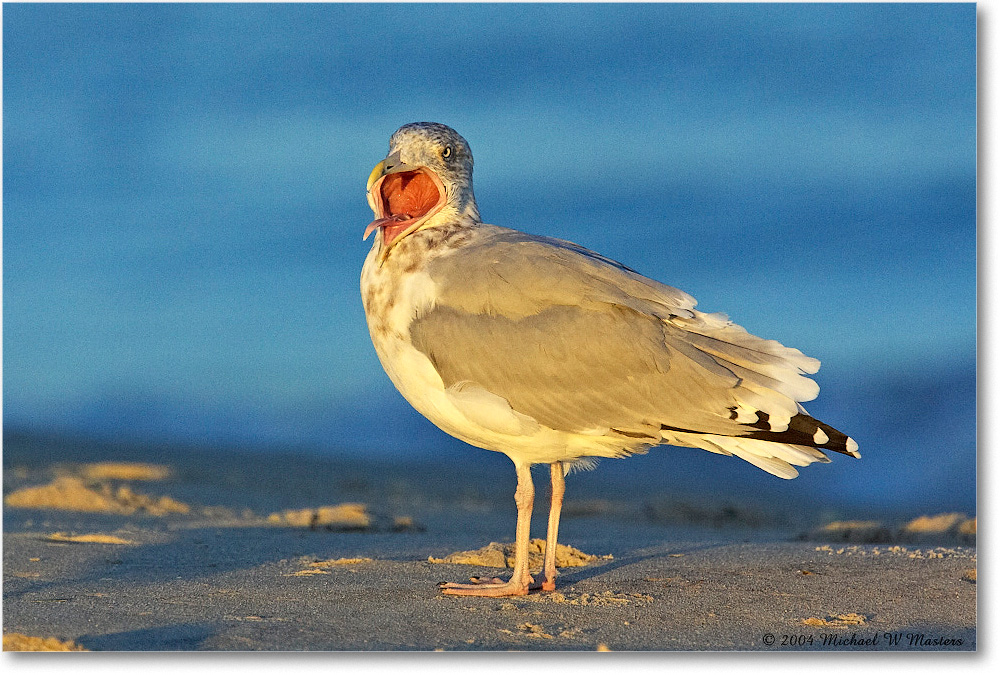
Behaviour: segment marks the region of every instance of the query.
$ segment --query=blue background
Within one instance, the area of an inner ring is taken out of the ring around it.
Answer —
[[[427,120],[451,124],[473,145],[479,206],[486,221],[576,241],[695,296],[702,310],[727,312],[739,324],[823,360],[820,397],[808,410],[858,439],[864,459],[839,457],[785,484],[741,462],[684,449],[661,448],[646,458],[604,463],[598,471],[662,484],[761,494],[780,489],[813,500],[904,509],[975,509],[976,288],[976,17],[974,5],[41,5],[3,6],[3,395],[5,428],[99,437],[384,456],[469,458],[509,470],[502,456],[462,447],[413,412],[391,387],[370,346],[357,288],[366,249],[360,235],[371,218],[364,194],[368,171],[385,155],[389,134],[405,122]]]

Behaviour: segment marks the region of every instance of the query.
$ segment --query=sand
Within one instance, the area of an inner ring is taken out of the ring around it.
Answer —
[[[424,465],[302,456],[73,443],[20,437],[4,443],[4,649],[169,650],[541,650],[966,651],[976,649],[977,562],[974,515],[951,513],[797,523],[730,502],[684,504],[662,494],[590,494],[568,504],[561,532],[558,590],[516,598],[467,598],[441,595],[437,583],[506,574],[514,521],[513,480],[502,463]],[[543,534],[546,508],[539,508],[532,530]],[[537,541],[532,566],[541,566],[542,542]]]
[[[110,483],[102,481],[89,481],[83,476],[61,476],[46,484],[22,488],[5,495],[4,503],[7,507],[53,509],[73,511],[131,514],[140,511],[160,516],[172,513],[187,513],[191,510],[188,505],[166,496],[154,497],[135,493],[127,484],[114,488]]]
[[[821,541],[864,543],[882,543],[955,542],[970,545],[976,544],[977,519],[968,517],[961,513],[945,513],[933,515],[923,515],[895,527],[882,521],[870,520],[833,521],[802,535],[801,539]]]
[[[493,542],[477,550],[454,552],[442,558],[429,557],[428,561],[434,563],[463,564],[485,567],[513,568],[515,563],[515,547],[513,542],[504,543]],[[581,567],[602,560],[611,560],[613,555],[599,556],[589,554],[572,547],[557,543],[556,548],[556,568],[573,567]],[[544,539],[532,539],[529,543],[528,551],[529,565],[532,569],[540,569],[543,563],[546,543]]]
[[[45,638],[36,636],[29,636],[18,633],[6,633],[3,637],[3,651],[10,651],[88,651],[70,641],[62,641],[56,638],[50,637]]]

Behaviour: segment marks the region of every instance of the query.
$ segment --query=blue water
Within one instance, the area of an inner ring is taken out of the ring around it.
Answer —
[[[417,120],[443,121],[459,130],[473,145],[480,212],[491,222],[577,241],[696,296],[707,311],[723,311],[755,333],[780,340],[822,360],[820,397],[809,410],[859,439],[865,459],[806,469],[798,484],[865,501],[974,509],[976,365],[976,17],[974,4],[860,5],[12,5],[3,6],[3,398],[5,427],[133,438],[280,447],[303,444],[325,452],[421,454],[453,442],[409,409],[390,386],[370,346],[357,289],[368,221],[364,182],[398,125]],[[764,491],[777,480],[729,459],[718,480]],[[679,472],[714,473],[722,458],[692,459]]]

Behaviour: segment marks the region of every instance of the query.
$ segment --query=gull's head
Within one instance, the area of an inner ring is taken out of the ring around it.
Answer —
[[[384,255],[397,242],[415,231],[459,220],[480,221],[472,186],[473,157],[468,142],[450,127],[438,123],[421,122],[403,125],[391,136],[389,154],[371,172],[367,183],[368,201],[376,218],[366,229],[364,239],[375,230],[380,230]]]

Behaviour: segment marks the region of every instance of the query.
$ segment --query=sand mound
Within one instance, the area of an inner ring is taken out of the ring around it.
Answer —
[[[349,565],[373,562],[373,559],[363,557],[361,558],[345,558],[325,560],[310,562],[307,564],[312,568],[322,568],[338,566]]]
[[[492,543],[477,550],[452,553],[444,558],[428,557],[429,562],[436,563],[463,564],[490,567],[514,567],[514,543]],[[591,555],[569,546],[556,544],[556,567],[577,567],[584,566],[600,560],[612,559],[611,555],[601,556]],[[542,539],[532,539],[529,543],[529,567],[540,567],[543,563],[546,542]]]
[[[867,617],[856,613],[848,613],[829,616],[825,618],[813,617],[803,619],[801,624],[816,627],[839,627],[862,626],[867,624]]]
[[[9,494],[4,501],[10,507],[54,509],[75,511],[132,514],[138,512],[159,516],[175,513],[189,513],[190,507],[169,497],[151,497],[133,492],[128,486],[121,486],[116,490],[106,483],[89,483],[81,478],[73,476],[62,476],[46,485],[20,489]]]
[[[370,558],[343,558],[306,562],[307,568],[282,576],[298,576],[325,575],[330,574],[326,569],[337,567],[347,567],[360,564],[370,563],[375,562]]]
[[[346,503],[338,505],[287,511],[270,514],[267,519],[268,523],[298,527],[323,528],[341,530],[364,530],[372,526],[373,518],[367,513],[367,505],[360,503]]]
[[[877,521],[834,521],[800,536],[803,540],[839,543],[868,544],[879,543],[921,543],[934,542],[976,545],[977,519],[968,517],[960,513],[946,513],[932,516],[920,516],[900,526],[893,527]]]
[[[3,651],[89,651],[77,645],[72,641],[62,641],[53,637],[45,638],[25,635],[18,633],[3,634]]]
[[[409,516],[390,517],[384,514],[372,514],[365,503],[343,503],[343,504],[285,511],[270,514],[267,518],[268,524],[296,527],[307,527],[313,529],[324,529],[332,531],[349,531],[360,530],[401,532],[424,531],[424,527],[418,524]]]
[[[154,481],[165,480],[171,476],[171,469],[163,465],[140,463],[114,462],[89,463],[80,467],[79,472],[83,477],[93,480],[137,480]]]
[[[45,537],[46,541],[70,543],[93,543],[123,545],[135,545],[137,542],[112,535],[100,534],[70,535],[61,532],[57,532]]]
[[[962,543],[974,544],[976,540],[977,528],[977,519],[968,517],[961,513],[946,513],[933,516],[921,516],[905,524],[900,530],[899,537],[901,541],[914,542],[920,542],[931,540],[945,539]]]

